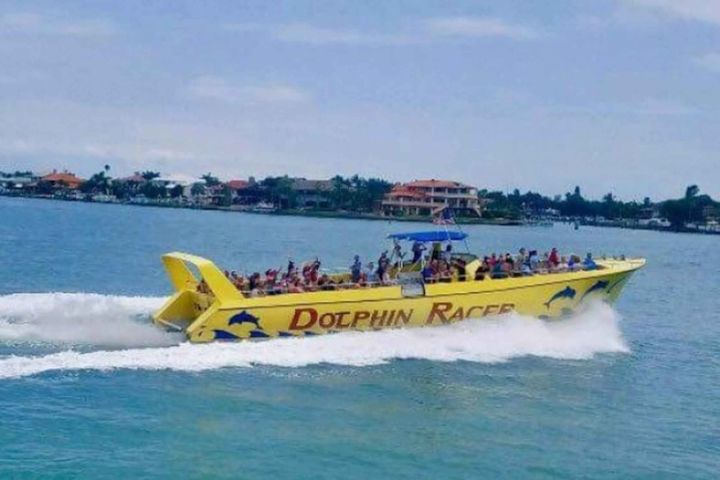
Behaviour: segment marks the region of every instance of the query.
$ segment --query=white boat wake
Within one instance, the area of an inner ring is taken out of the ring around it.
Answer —
[[[56,371],[132,369],[156,370],[199,371],[231,367],[245,368],[260,365],[300,367],[325,363],[352,366],[378,365],[395,359],[421,359],[446,362],[463,361],[494,363],[525,356],[535,356],[562,359],[588,359],[599,353],[623,353],[629,351],[619,328],[619,315],[606,304],[593,305],[586,311],[566,320],[549,322],[512,314],[493,319],[469,320],[451,325],[429,328],[345,333],[307,338],[288,338],[259,342],[199,344],[178,343],[178,338],[137,321],[134,317],[148,314],[162,302],[163,298],[138,298],[80,294],[22,294],[0,297],[0,342],[41,341],[58,344],[88,344],[131,348],[83,352],[71,349],[42,356],[8,356],[0,359],[0,380]]]
[[[148,322],[149,313],[160,307],[165,299],[161,297],[127,297],[92,294],[50,293],[18,294],[0,296],[0,342],[15,343],[41,343],[65,345],[88,345],[110,347],[126,347],[165,346],[179,343],[178,337],[173,337],[158,329]]]

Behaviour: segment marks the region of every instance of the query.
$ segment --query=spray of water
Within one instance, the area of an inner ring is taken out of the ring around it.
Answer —
[[[181,343],[148,325],[139,324],[133,317],[139,314],[146,314],[160,303],[163,299],[51,294],[40,303],[34,295],[15,295],[0,298],[0,311],[5,319],[0,326],[0,339],[39,339],[56,343],[91,342],[126,346],[131,348],[82,352],[71,349],[43,356],[10,356],[0,359],[0,379],[15,378],[55,371],[129,369],[199,371],[230,367],[248,368],[256,364],[295,368],[324,363],[351,366],[377,365],[396,359],[422,359],[447,362],[462,360],[489,363],[525,356],[537,356],[562,359],[587,359],[599,353],[628,352],[619,328],[619,317],[611,307],[603,304],[594,305],[572,318],[560,321],[546,322],[514,314],[490,319],[473,319],[442,327],[366,332],[354,332],[307,338],[289,338],[260,342],[220,343],[201,345]],[[171,341],[172,345],[149,347],[156,340],[158,345]],[[61,323],[46,330],[52,319]]]
[[[91,294],[44,293],[42,294],[19,294],[0,296],[0,342],[15,343],[43,343],[59,345],[84,345],[114,347],[164,346],[178,343],[178,339],[152,326],[148,320],[149,312],[159,307],[164,298],[111,296]]]

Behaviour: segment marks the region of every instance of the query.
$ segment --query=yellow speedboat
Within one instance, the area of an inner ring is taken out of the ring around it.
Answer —
[[[597,259],[597,269],[491,278],[488,274],[483,280],[475,279],[482,260],[471,254],[461,254],[466,275],[461,276],[456,272],[444,282],[429,283],[420,275],[418,265],[401,262],[394,267],[391,284],[359,288],[344,287],[350,278],[350,273],[334,275],[335,289],[255,296],[239,290],[213,262],[197,256],[175,252],[163,255],[163,261],[175,290],[174,294],[152,317],[159,326],[183,331],[192,342],[317,335],[345,331],[441,325],[463,320],[515,312],[543,319],[568,315],[581,304],[592,298],[614,301],[634,271],[645,265],[645,259]],[[440,240],[457,240],[466,237],[455,232],[423,232],[396,237],[407,239],[430,238],[437,249]]]

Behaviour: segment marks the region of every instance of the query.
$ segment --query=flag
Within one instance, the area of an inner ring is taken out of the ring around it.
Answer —
[[[438,215],[433,218],[433,224],[440,225],[451,225],[455,224],[454,211],[450,208],[445,206]]]

